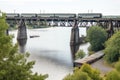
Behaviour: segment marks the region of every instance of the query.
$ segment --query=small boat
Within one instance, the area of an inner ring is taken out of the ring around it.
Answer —
[[[38,35],[33,35],[31,36],[30,37],[30,38],[41,37]]]

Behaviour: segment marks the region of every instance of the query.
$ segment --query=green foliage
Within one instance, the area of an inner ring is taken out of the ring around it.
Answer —
[[[115,69],[113,70],[108,73],[107,74],[105,78],[105,80],[120,80],[120,61],[118,61],[115,65]]]
[[[104,51],[105,53],[105,57],[104,57],[107,62],[110,63],[115,62],[119,60],[119,53],[117,49],[115,48],[117,47],[107,47],[107,49],[106,47]]]
[[[77,71],[72,75],[70,75],[70,74],[63,79],[64,80],[93,80],[91,79],[90,78],[87,74],[87,73],[81,71]]]
[[[91,50],[91,46],[89,46],[88,49],[89,52],[87,53],[90,55],[94,54],[95,52]]]
[[[106,47],[104,51],[105,53],[105,57],[106,61],[110,63],[118,61],[120,56],[120,32],[115,33],[108,41],[107,41],[105,45],[106,45]]]
[[[118,61],[115,65],[115,69],[119,72],[120,72],[120,61]]]
[[[104,48],[104,43],[107,39],[107,35],[106,31],[102,28],[97,26],[92,26],[94,27],[90,27],[87,32],[87,38],[91,45],[91,50],[96,51],[98,51]]]
[[[109,72],[106,77],[106,80],[120,80],[120,73],[118,71],[114,70],[110,72]]]
[[[41,75],[35,74],[30,70],[34,67],[32,66],[36,63],[34,61],[28,62],[27,60],[28,55],[29,57],[28,53],[22,54],[18,53],[18,46],[17,44],[15,45],[12,44],[12,40],[11,36],[7,36],[6,34],[6,30],[8,27],[8,26],[5,21],[5,15],[4,13],[2,17],[0,17],[0,80],[46,80],[44,79],[48,76],[46,75]]]
[[[72,74],[70,74],[63,79],[64,80],[103,80],[101,76],[100,78],[100,72],[98,70],[91,68],[92,67],[88,64],[84,64],[80,69],[75,69],[75,72]]]
[[[83,58],[85,56],[85,52],[83,50],[79,50],[75,55],[76,59],[81,58]]]
[[[75,74],[70,74],[66,76],[63,80],[92,80],[88,75],[87,73],[83,72],[79,69],[76,69],[74,73]]]
[[[94,51],[89,51],[88,54],[91,55],[95,53]]]
[[[81,67],[81,71],[87,73],[89,77],[93,80],[102,80],[101,76],[100,78],[100,73],[97,69],[93,69],[89,64],[85,64]]]

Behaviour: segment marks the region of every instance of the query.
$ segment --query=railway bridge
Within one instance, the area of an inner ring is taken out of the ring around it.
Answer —
[[[30,23],[39,25],[43,22],[44,22],[49,26],[58,26],[58,24],[62,26],[72,26],[71,35],[71,42],[70,40],[71,45],[74,45],[79,44],[79,27],[89,27],[95,25],[101,26],[101,27],[105,28],[108,33],[108,37],[109,37],[113,34],[115,30],[119,30],[120,28],[120,16],[116,15],[118,16],[112,16],[114,15],[109,16],[105,16],[100,13],[80,13],[76,14],[72,13],[74,14],[67,13],[69,14],[63,13],[54,13],[36,14],[24,13],[20,14],[12,13],[6,13],[6,21],[7,21],[9,25],[11,21],[12,22],[13,22],[19,25],[18,28],[18,35],[17,39],[25,39],[27,38],[26,25],[26,24]]]

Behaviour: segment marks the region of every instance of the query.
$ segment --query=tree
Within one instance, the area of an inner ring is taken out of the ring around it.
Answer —
[[[72,74],[70,74],[63,79],[65,80],[103,80],[101,76],[100,77],[100,72],[98,70],[94,69],[88,64],[83,64],[79,70],[78,68],[74,70],[76,71]]]
[[[104,48],[104,43],[107,39],[107,35],[106,31],[102,28],[98,26],[92,26],[94,27],[90,27],[87,32],[87,38],[91,45],[91,50],[96,51],[100,50]]]
[[[105,60],[109,63],[115,62],[119,60],[120,54],[120,31],[116,33],[105,43],[105,47],[106,47],[104,51],[105,53]]]
[[[36,63],[34,61],[28,62],[27,60],[28,55],[29,57],[28,53],[22,54],[18,53],[18,48],[17,44],[13,45],[12,43],[12,39],[11,36],[7,36],[6,34],[6,30],[8,27],[8,26],[5,20],[5,15],[4,13],[2,17],[0,17],[0,80],[43,80],[47,78],[47,75],[40,75],[42,74],[38,75],[37,73],[34,73],[30,70],[34,67],[32,66]]]

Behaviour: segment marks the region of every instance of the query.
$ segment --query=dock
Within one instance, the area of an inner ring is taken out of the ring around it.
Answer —
[[[75,60],[74,62],[74,66],[77,67],[79,67],[85,63],[91,64],[92,63],[100,59],[104,56],[104,53],[101,51],[100,51],[96,53],[84,58]]]

